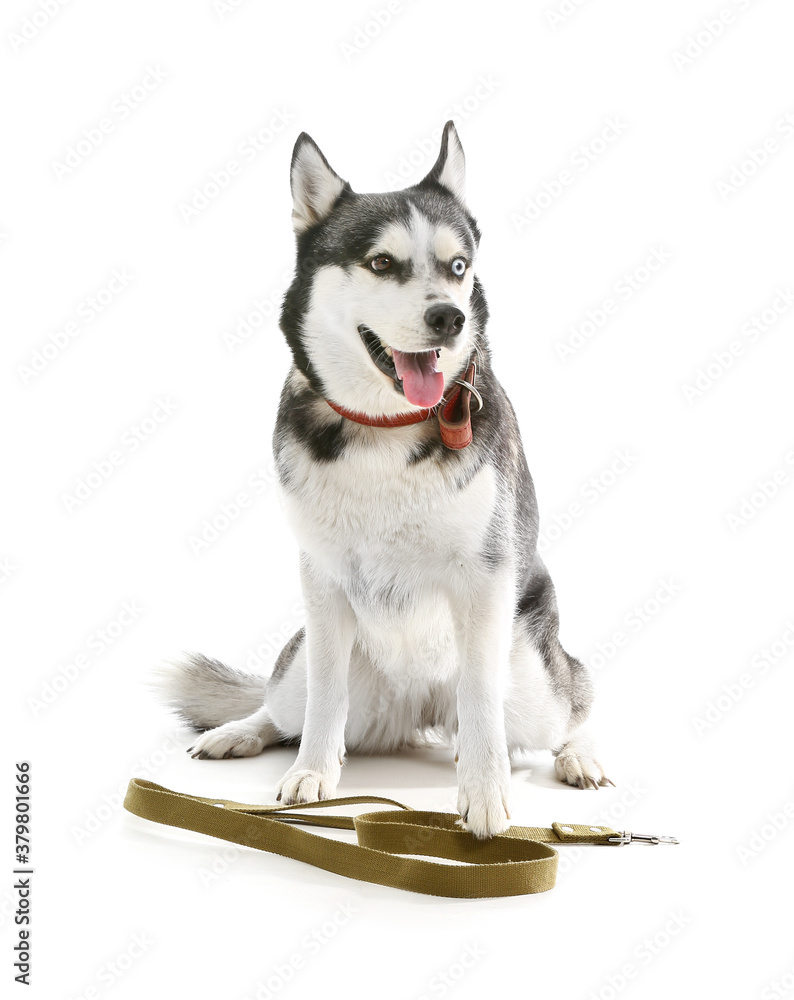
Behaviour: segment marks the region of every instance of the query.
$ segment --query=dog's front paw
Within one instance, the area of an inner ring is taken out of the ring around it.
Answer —
[[[332,798],[335,794],[339,778],[339,772],[324,771],[301,768],[295,766],[286,773],[279,783],[277,789],[277,800],[286,805],[311,802]]]
[[[493,774],[490,768],[486,771],[487,777],[459,777],[458,806],[460,817],[457,823],[480,839],[488,839],[510,828],[509,799],[509,763],[506,768],[498,769],[505,773]]]

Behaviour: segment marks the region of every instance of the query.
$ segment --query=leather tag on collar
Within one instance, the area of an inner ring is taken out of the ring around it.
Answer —
[[[442,441],[447,448],[458,450],[465,448],[472,442],[471,413],[471,390],[462,385],[458,391],[451,397],[447,403],[439,407],[438,418]],[[475,366],[473,360],[465,374],[464,380],[474,387],[475,373]]]

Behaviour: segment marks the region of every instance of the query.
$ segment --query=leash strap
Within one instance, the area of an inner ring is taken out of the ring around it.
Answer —
[[[456,825],[457,815],[414,810],[394,800],[375,796],[354,796],[296,805],[254,805],[179,793],[143,779],[131,779],[123,806],[130,812],[148,820],[204,834],[245,846],[298,860],[352,879],[438,896],[476,898],[519,895],[547,891],[555,886],[558,856],[551,844],[625,844],[627,836],[602,825],[552,824],[551,828],[514,826],[489,840],[479,840]],[[397,808],[353,816],[315,815],[303,811],[327,807],[375,803]],[[353,844],[318,836],[296,827],[294,823],[355,830],[359,843]],[[446,859],[458,864],[437,863],[404,855],[420,855]]]

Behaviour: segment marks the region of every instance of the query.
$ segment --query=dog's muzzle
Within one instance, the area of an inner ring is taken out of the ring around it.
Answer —
[[[450,340],[462,331],[466,320],[465,316],[456,305],[440,302],[432,304],[426,311],[424,317],[426,323],[434,333],[433,342],[439,346],[447,346]]]

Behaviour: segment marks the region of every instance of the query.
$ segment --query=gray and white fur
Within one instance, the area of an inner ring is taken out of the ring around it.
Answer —
[[[172,666],[159,677],[165,700],[202,733],[190,751],[198,758],[249,756],[274,743],[300,742],[296,761],[278,784],[278,798],[286,804],[333,797],[347,752],[388,752],[413,743],[424,731],[433,730],[455,744],[460,824],[482,838],[509,828],[510,752],[553,750],[558,778],[583,789],[608,783],[585,724],[594,694],[588,670],[560,646],[555,589],[537,551],[538,509],[513,408],[493,372],[486,337],[487,303],[473,270],[480,232],[464,201],[464,154],[452,122],[445,126],[438,160],[423,181],[398,193],[358,194],[337,175],[308,134],[298,137],[290,169],[297,254],[296,276],[284,299],[281,324],[295,360],[283,387],[273,445],[286,515],[299,542],[306,625],[285,646],[268,681],[196,654]],[[473,443],[459,451],[444,447],[436,419],[399,427],[369,427],[339,415],[325,401],[374,417],[414,411],[396,361],[422,368],[419,392],[427,394],[442,377],[445,399],[474,357],[484,407],[472,416]]]

